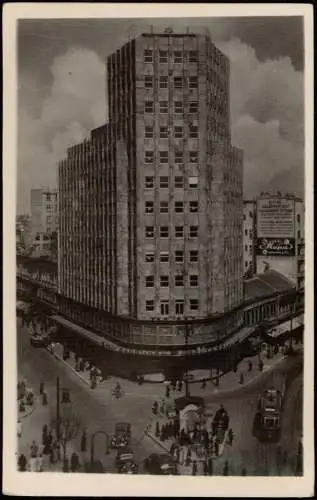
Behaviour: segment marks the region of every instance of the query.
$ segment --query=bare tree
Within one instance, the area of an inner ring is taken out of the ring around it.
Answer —
[[[59,422],[58,426],[59,430],[59,442],[62,447],[63,451],[63,460],[66,461],[68,443],[77,437],[81,428],[81,421],[79,416],[75,414],[71,413],[68,415],[64,415],[59,418]],[[53,428],[57,428],[56,418],[51,420],[51,425]]]

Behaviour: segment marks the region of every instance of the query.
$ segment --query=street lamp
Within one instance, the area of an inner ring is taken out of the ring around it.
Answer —
[[[62,389],[62,400],[60,401],[61,388],[60,387],[60,379],[61,378],[57,377],[56,384],[56,433],[57,441],[60,442],[60,417],[61,419],[60,412],[60,405],[66,403],[70,403],[71,401],[70,402],[69,390],[65,388]]]

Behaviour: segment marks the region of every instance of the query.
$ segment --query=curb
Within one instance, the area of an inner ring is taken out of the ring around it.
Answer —
[[[63,360],[61,356],[60,356],[55,353],[51,353],[46,347],[46,352],[52,357],[53,357],[64,364],[68,368],[80,378],[84,383],[90,387],[90,382],[88,381],[79,373],[68,363],[64,360]]]

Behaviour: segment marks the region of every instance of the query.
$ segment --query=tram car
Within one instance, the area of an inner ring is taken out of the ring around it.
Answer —
[[[257,411],[254,422],[254,436],[261,442],[278,442],[281,435],[281,416],[283,409],[283,397],[281,391],[274,388],[269,388],[262,393],[259,398]]]
[[[113,449],[122,449],[128,447],[130,443],[132,434],[131,428],[131,424],[127,422],[118,422],[120,423],[116,423],[114,433],[110,440],[110,447]]]

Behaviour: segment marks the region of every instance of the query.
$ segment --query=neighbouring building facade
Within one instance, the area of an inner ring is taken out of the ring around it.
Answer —
[[[256,272],[255,240],[256,232],[256,202],[253,200],[246,200],[243,204],[243,238],[244,260],[244,276],[246,277],[254,275]]]
[[[57,190],[46,187],[35,189],[31,189],[31,220],[32,242],[32,257],[48,256],[51,254],[52,238],[57,233],[58,223],[58,215]]]
[[[32,244],[31,223],[30,216],[26,214],[16,215],[16,249],[17,255],[25,255],[30,251]]]
[[[190,34],[142,34],[107,58],[109,123],[92,131],[90,137],[81,144],[71,147],[59,167],[59,287],[62,314],[122,343],[161,348],[189,344],[206,344],[230,335],[243,325],[243,312],[240,307],[243,302],[243,156],[241,151],[232,146],[230,134],[229,61],[214,45],[208,36]]]

